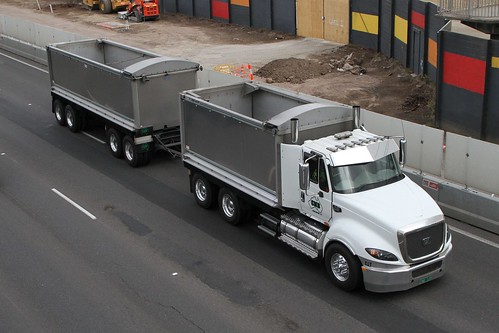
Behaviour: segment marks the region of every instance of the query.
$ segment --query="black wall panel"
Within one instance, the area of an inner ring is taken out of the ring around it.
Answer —
[[[230,11],[230,22],[236,24],[249,27],[251,23],[250,16],[250,8],[245,6],[233,5],[231,4],[229,9]]]
[[[444,84],[440,86],[440,93],[444,96],[441,100],[439,114],[440,112],[440,128],[450,132],[457,133],[479,139],[481,135],[482,119],[482,110],[483,96],[474,93],[451,85]]]
[[[485,98],[485,111],[483,129],[484,138],[485,140],[499,144],[499,40],[489,40],[489,62]]]
[[[272,26],[274,30],[285,32],[295,35],[296,33],[296,4],[294,0],[272,0]]]
[[[267,0],[251,0],[250,4],[251,18],[251,22],[253,27],[258,28],[272,29],[272,5],[271,1]]]
[[[379,51],[388,57],[392,57],[393,30],[393,0],[380,0],[380,20],[379,43]]]
[[[193,0],[177,0],[177,4],[178,10],[179,13],[191,16],[194,16],[194,7]]]
[[[210,0],[194,0],[194,16],[199,17],[207,18],[211,18],[211,4]]]
[[[163,13],[177,13],[177,0],[160,0],[159,7],[160,5],[160,12]]]

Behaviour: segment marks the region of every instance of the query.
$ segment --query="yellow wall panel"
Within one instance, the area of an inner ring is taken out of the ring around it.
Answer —
[[[379,17],[374,15],[356,12],[352,12],[352,29],[357,31],[364,32],[376,35],[378,35],[378,31],[379,23],[378,25]]]
[[[495,68],[499,68],[499,57],[492,57],[491,62],[491,67]]]
[[[405,19],[397,15],[395,15],[394,30],[394,36],[401,41],[406,44],[407,44],[408,30],[408,21]]]

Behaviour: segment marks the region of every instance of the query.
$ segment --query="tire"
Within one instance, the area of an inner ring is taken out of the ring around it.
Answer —
[[[142,157],[142,164],[140,165],[144,166],[147,165],[151,162],[153,154],[153,151],[149,151],[147,152],[141,153]]]
[[[133,138],[128,135],[126,135],[123,139],[122,148],[125,159],[129,165],[135,168],[141,165],[142,158],[142,154],[139,154],[135,145]]]
[[[78,132],[82,129],[83,125],[82,114],[70,105],[68,103],[65,108],[65,120],[68,128],[73,132]]]
[[[52,110],[55,116],[56,120],[60,126],[66,126],[66,121],[65,108],[64,104],[61,100],[57,99],[53,100]]]
[[[112,7],[111,0],[100,0],[99,7],[100,11],[105,14],[108,14],[112,12],[113,11]]]
[[[144,17],[141,11],[137,8],[136,7],[133,11],[134,15],[136,18],[137,22],[141,22],[144,21]]]
[[[195,199],[198,205],[203,208],[208,209],[213,206],[213,187],[211,183],[207,181],[205,177],[199,174],[194,174],[191,181],[191,189]]]
[[[106,136],[108,147],[112,155],[117,158],[122,158],[123,156],[123,135],[117,130],[113,128],[108,128],[106,132]]]
[[[338,287],[346,291],[353,291],[360,288],[362,284],[362,273],[360,263],[356,257],[344,246],[338,243],[334,243],[327,248],[325,258],[325,263],[326,269],[334,284]]]
[[[241,203],[237,196],[230,190],[226,188],[222,188],[219,192],[218,197],[219,210],[222,217],[227,223],[234,225],[238,225],[244,222],[244,217],[245,215],[241,208]]]

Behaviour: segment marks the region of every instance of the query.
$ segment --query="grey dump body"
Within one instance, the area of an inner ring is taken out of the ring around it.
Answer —
[[[107,40],[93,39],[87,40],[54,44],[47,47],[48,60],[52,94],[63,98],[105,118],[109,121],[131,131],[151,126],[155,130],[179,125],[179,92],[197,87],[197,71],[201,68],[198,63],[159,55]]]
[[[299,141],[295,144],[302,144],[305,140],[318,138],[351,129],[353,125],[352,111],[349,106],[260,84],[246,82],[219,87],[198,89],[181,93],[181,111],[182,153],[185,164],[189,167],[194,167],[219,179],[247,194],[271,206],[277,207],[281,204],[280,153],[280,143],[291,144],[291,129],[290,120],[294,118],[299,120]]]

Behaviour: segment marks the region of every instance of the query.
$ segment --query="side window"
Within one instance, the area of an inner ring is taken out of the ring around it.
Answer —
[[[310,181],[316,184],[318,184],[320,189],[325,192],[329,192],[329,187],[327,177],[327,172],[325,166],[324,159],[317,157],[315,157],[308,160]],[[311,157],[313,155],[305,154],[305,160]]]
[[[314,157],[308,161],[309,166],[310,180],[312,182],[316,184],[318,184],[319,166],[317,157]],[[311,155],[307,154],[305,156],[306,160],[308,157],[309,159]]]
[[[329,192],[329,185],[327,177],[327,172],[325,166],[324,160],[321,157],[319,167],[319,187],[322,191],[327,192]]]

